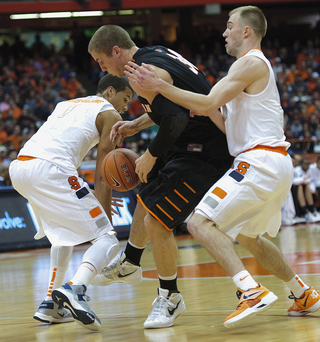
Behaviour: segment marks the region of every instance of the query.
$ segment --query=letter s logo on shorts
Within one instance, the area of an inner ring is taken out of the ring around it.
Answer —
[[[246,162],[239,162],[238,167],[236,170],[238,172],[243,175],[245,175],[248,170],[250,166],[251,165]]]

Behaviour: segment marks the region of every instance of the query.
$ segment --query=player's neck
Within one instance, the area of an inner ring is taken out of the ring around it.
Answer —
[[[247,44],[245,45],[240,49],[239,50],[235,57],[238,59],[243,56],[247,54],[249,51],[254,49],[261,50],[261,44],[257,43],[253,44]]]
[[[139,48],[136,46],[131,47],[128,51],[128,54],[129,60],[132,60],[134,55],[138,50]]]

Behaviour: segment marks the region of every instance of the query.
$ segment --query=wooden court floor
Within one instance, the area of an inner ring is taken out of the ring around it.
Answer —
[[[320,312],[304,317],[288,317],[286,311],[292,304],[292,300],[288,299],[289,292],[284,283],[257,265],[255,261],[240,245],[236,245],[237,250],[247,268],[256,280],[274,292],[279,298],[274,307],[255,317],[245,326],[235,329],[226,329],[222,324],[225,317],[236,308],[238,301],[235,295],[236,289],[232,281],[199,244],[189,234],[177,237],[179,249],[178,285],[187,307],[187,311],[177,319],[172,328],[143,330],[143,322],[151,311],[158,283],[150,245],[148,244],[142,259],[144,281],[138,285],[115,284],[105,287],[89,286],[87,293],[91,298],[90,306],[100,318],[103,326],[99,332],[91,332],[74,323],[48,325],[34,320],[32,316],[45,296],[48,282],[49,249],[44,249],[5,253],[0,253],[0,342],[91,342],[114,341],[140,341],[165,342],[169,341],[190,342],[206,341],[237,342],[267,342],[272,341],[287,342],[313,342],[320,341]],[[273,241],[279,246],[291,264],[306,283],[320,291],[320,224],[284,227]],[[81,262],[82,254],[88,246],[83,245],[76,248],[70,263],[66,279],[70,279]],[[121,247],[125,246],[126,241],[121,241]]]

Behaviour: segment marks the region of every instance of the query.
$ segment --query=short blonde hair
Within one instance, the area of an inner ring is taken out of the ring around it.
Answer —
[[[104,52],[109,58],[112,54],[112,50],[114,46],[118,46],[124,49],[129,49],[136,45],[131,39],[129,35],[122,27],[115,25],[104,25],[97,30],[92,37],[89,43],[88,47],[88,51],[90,54],[93,50],[98,53]]]
[[[233,10],[229,13],[229,17],[235,13],[239,13],[241,19],[244,23],[246,25],[250,26],[257,36],[258,36],[262,39],[265,35],[267,30],[267,21],[263,13],[258,7],[254,6],[243,6],[237,8]]]

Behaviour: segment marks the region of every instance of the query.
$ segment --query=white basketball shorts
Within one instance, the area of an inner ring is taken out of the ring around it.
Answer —
[[[114,234],[113,228],[103,208],[91,191],[89,187],[77,173],[76,168],[73,175],[69,171],[65,171],[51,163],[41,159],[32,159],[34,160],[22,161],[16,160],[11,163],[9,171],[13,186],[17,191],[29,201],[35,213],[40,229],[34,239],[39,239],[46,235],[51,243],[54,247],[63,246],[72,246],[87,242],[106,234]]]
[[[291,157],[277,152],[260,150],[252,150],[241,154],[235,158],[233,168],[227,171],[225,175],[217,182],[209,190],[195,209],[195,213],[202,215],[213,221],[218,228],[233,239],[240,233],[246,236],[254,238],[259,234],[267,233],[273,237],[277,234],[281,224],[281,209],[285,202],[293,182],[293,169]]]

